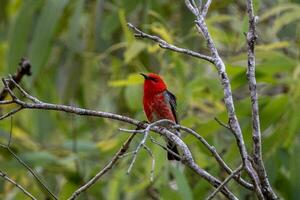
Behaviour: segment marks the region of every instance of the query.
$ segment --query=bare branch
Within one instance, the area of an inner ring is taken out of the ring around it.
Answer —
[[[214,198],[217,193],[229,182],[232,178],[238,175],[243,168],[243,165],[241,165],[229,175],[218,187],[213,193],[206,198],[206,200],[210,200]]]
[[[215,158],[216,160],[219,164],[228,174],[232,174],[233,172],[230,168],[221,157],[216,150],[216,148],[215,147],[210,145],[203,137],[193,130],[189,128],[178,125],[174,126],[192,135],[197,139],[203,144],[204,144],[206,148],[210,151]],[[234,178],[239,183],[246,188],[252,190],[254,189],[253,185],[249,183],[243,179],[239,176],[235,175]]]
[[[212,1],[213,0],[207,0],[206,3],[201,12],[202,17],[205,18],[207,14],[209,8]]]
[[[17,83],[19,83],[24,76],[25,75],[30,76],[31,74],[31,65],[29,61],[25,58],[21,58],[21,59],[19,63],[19,67],[20,66],[17,71],[12,77],[12,81],[13,80]],[[0,101],[4,100],[7,95],[8,95],[8,91],[4,88],[0,93]],[[13,83],[9,83],[8,86],[11,89],[13,89],[15,85]]]
[[[0,101],[0,105],[12,104],[15,103],[11,100],[2,100],[4,101]]]
[[[177,52],[185,54],[191,56],[206,60],[207,61],[211,63],[214,63],[214,60],[209,56],[198,53],[191,50],[178,47],[168,43],[164,40],[160,38],[157,36],[151,35],[143,32],[136,27],[130,23],[126,24],[136,33],[135,36],[135,37],[140,38],[146,38],[158,43],[161,48],[168,49]]]
[[[174,152],[170,149],[167,147],[163,145],[157,141],[152,137],[150,135],[150,139],[152,143],[156,144],[165,150],[170,153],[181,161],[183,159],[178,154]]]
[[[41,103],[41,101],[34,97],[30,95],[23,89],[19,86],[17,82],[15,82],[13,78],[10,76],[9,75],[10,79],[9,81],[11,81],[18,89],[23,95],[25,97],[32,101],[34,103]]]
[[[68,199],[69,200],[73,200],[77,198],[81,193],[85,191],[89,188],[101,178],[106,172],[110,170],[113,166],[126,151],[128,150],[129,146],[135,135],[136,134],[131,134],[128,139],[124,142],[122,146],[119,150],[113,157],[111,161],[100,171],[91,179],[84,185],[82,186],[73,193]]]
[[[22,159],[16,155],[12,149],[11,149],[9,145],[10,145],[10,141],[7,145],[0,144],[0,148],[1,147],[7,150],[18,162],[26,168],[37,181],[41,187],[42,186],[54,199],[58,199],[57,198],[48,188],[36,174]]]
[[[153,182],[154,178],[155,161],[154,155],[153,154],[150,148],[148,147],[144,144],[143,146],[144,148],[148,153],[152,159],[151,171],[150,174],[151,172],[150,177],[150,181]]]
[[[216,117],[214,118],[217,123],[227,129],[231,131],[232,133],[232,129],[230,128],[231,127],[221,121]]]
[[[156,126],[163,123],[168,122],[169,124],[170,120],[164,119],[161,120],[159,120],[152,123],[148,125],[146,129],[144,131],[144,136],[140,143],[138,145],[136,149],[133,153],[133,158],[132,162],[131,162],[127,172],[127,174],[129,174],[136,160],[138,152],[143,145],[145,148],[145,143],[148,136],[151,128],[154,126]],[[150,155],[152,155],[151,152]],[[173,125],[173,122],[172,123]]]
[[[132,119],[128,117],[116,114],[106,112],[90,110],[63,105],[54,104],[46,103],[39,101],[36,103],[29,103],[21,100],[16,97],[13,99],[14,103],[18,104],[24,109],[32,109],[51,110],[55,110],[55,111],[71,113],[79,115],[91,116],[98,117],[107,118],[128,123],[134,125],[138,126],[141,128],[147,129],[150,125],[146,123],[141,123],[140,121]],[[152,126],[148,129],[162,135],[175,144],[182,150],[183,154],[182,159],[182,163],[189,167],[199,175],[208,181],[212,185],[217,188],[221,182],[217,179],[204,170],[199,167],[194,161],[191,153],[189,149],[185,143],[177,136],[173,133],[164,128],[156,126]],[[227,198],[232,199],[237,199],[225,186],[221,191]],[[14,95],[11,90],[12,95]]]
[[[233,132],[235,136],[237,144],[239,148],[240,154],[244,165],[247,172],[254,184],[257,195],[260,199],[264,199],[260,187],[260,182],[256,173],[251,163],[248,159],[248,153],[244,141],[241,129],[235,111],[232,94],[231,88],[230,81],[226,72],[226,68],[224,62],[220,57],[217,49],[211,36],[209,32],[206,24],[202,15],[197,15],[196,13],[192,12],[196,17],[196,25],[197,29],[203,36],[207,43],[209,49],[211,53],[211,55],[215,62],[214,62],[217,69],[221,84],[223,87],[224,96],[224,100],[229,120],[229,125]],[[191,11],[190,4],[185,1],[187,6]]]
[[[2,120],[15,114],[24,108],[20,107],[17,107],[19,108],[16,108],[9,112],[1,116],[0,115],[0,120]]]
[[[255,67],[255,43],[257,38],[256,31],[256,24],[257,16],[254,15],[253,4],[252,0],[246,0],[247,6],[247,10],[249,22],[249,29],[247,35],[248,56],[248,60],[247,75],[250,93],[251,104],[252,108],[252,124],[253,146],[254,151],[253,156],[254,166],[256,170],[261,183],[262,191],[266,199],[279,199],[275,193],[272,189],[270,184],[268,180],[262,157],[261,142],[261,134],[259,114],[258,97],[256,88]]]
[[[33,200],[37,200],[36,199],[33,195],[20,185],[16,182],[10,178],[3,172],[0,170],[0,176],[3,177],[3,178],[17,187],[27,196]]]
[[[190,1],[191,0],[185,0],[185,3],[189,10],[196,16],[200,15],[199,14],[199,11],[197,7],[196,5],[196,8],[194,4],[193,6]]]

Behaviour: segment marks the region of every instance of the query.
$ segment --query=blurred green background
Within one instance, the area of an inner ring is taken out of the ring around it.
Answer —
[[[33,64],[33,76],[22,79],[22,85],[26,90],[43,101],[117,113],[141,120],[145,120],[141,102],[142,86],[142,78],[137,75],[141,72],[153,72],[161,74],[169,85],[169,89],[177,96],[179,116],[183,125],[193,128],[215,146],[232,169],[236,168],[241,162],[233,135],[215,122],[214,117],[227,121],[225,108],[222,100],[223,94],[215,69],[210,63],[194,58],[161,49],[155,44],[146,40],[136,40],[126,25],[127,21],[133,23],[146,32],[158,35],[170,43],[204,53],[209,54],[206,44],[194,27],[194,18],[185,6],[184,1],[162,0],[109,0],[0,0],[0,76],[4,77],[16,71],[19,59],[25,55]],[[259,39],[256,48],[257,75],[263,143],[263,155],[270,181],[276,192],[282,199],[300,199],[300,138],[300,64],[299,60],[300,32],[300,0],[255,0],[255,11],[259,17],[258,28]],[[129,135],[118,131],[118,127],[135,128],[126,124],[104,119],[76,116],[69,114],[50,111],[24,110],[13,117],[12,149],[36,171],[53,192],[61,199],[65,199],[77,188],[89,179],[110,160],[113,155]],[[125,174],[132,157],[125,157],[116,166],[88,191],[82,194],[79,199],[173,199],[202,199],[212,192],[212,187],[205,181],[186,168],[183,173],[177,172],[176,180],[179,188],[176,192],[169,187],[169,174],[174,172],[167,163],[165,152],[148,141],[147,145],[153,150],[156,161],[154,183],[150,182],[151,159],[145,151],[141,151],[131,174]],[[247,65],[245,35],[248,27],[245,0],[214,0],[210,8],[207,19],[207,24],[221,55],[225,62],[232,84],[237,113],[249,151],[251,151],[251,113],[247,82],[245,74]],[[0,169],[26,188],[39,199],[45,199],[47,193],[41,189],[33,177],[4,150],[0,148]],[[212,156],[200,143],[190,136],[183,134],[183,138],[190,148],[197,163],[214,175],[223,180],[227,175],[221,170]],[[11,184],[0,179],[0,199],[25,199],[24,194]],[[255,199],[254,195],[231,180],[228,186],[240,199]],[[10,119],[0,120],[0,142],[6,144],[10,129]],[[140,138],[136,137],[130,148],[135,148]],[[3,113],[10,108],[2,106]],[[154,134],[158,140],[163,140]]]

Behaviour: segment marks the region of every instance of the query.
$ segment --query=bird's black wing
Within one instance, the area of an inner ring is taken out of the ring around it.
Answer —
[[[178,120],[176,108],[177,106],[176,99],[175,95],[170,92],[171,91],[166,90],[165,93],[165,95],[164,95],[166,99],[167,103],[169,103],[170,107],[171,107],[172,113],[175,119],[175,121],[178,125],[179,124],[179,120]]]

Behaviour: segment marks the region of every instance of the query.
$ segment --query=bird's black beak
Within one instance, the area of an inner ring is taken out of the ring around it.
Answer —
[[[140,75],[141,75],[146,79],[148,79],[148,76],[146,74],[140,73]]]

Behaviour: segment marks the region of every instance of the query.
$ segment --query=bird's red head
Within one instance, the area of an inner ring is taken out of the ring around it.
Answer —
[[[166,90],[167,88],[167,87],[162,78],[158,75],[153,73],[148,73],[150,74],[140,74],[145,78],[144,85],[144,95],[154,95],[162,92]]]

